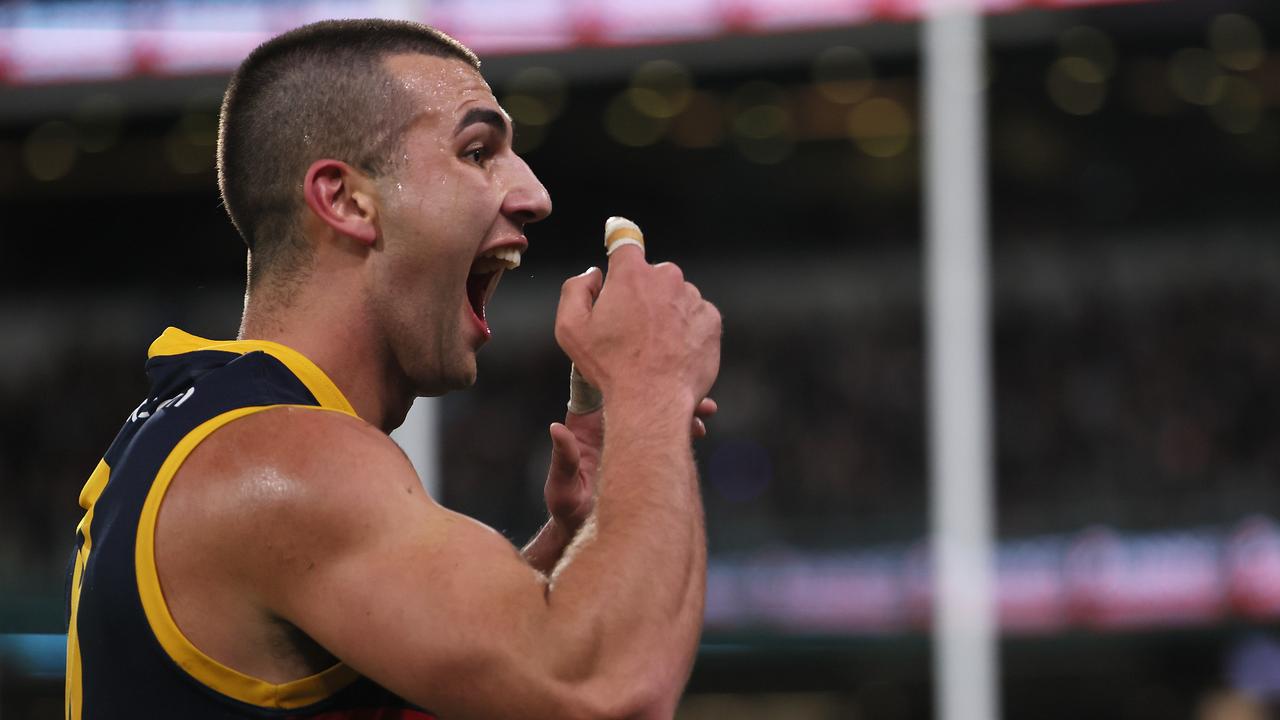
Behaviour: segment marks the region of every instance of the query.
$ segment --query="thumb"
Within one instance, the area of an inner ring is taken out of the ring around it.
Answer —
[[[566,324],[570,326],[580,325],[590,312],[595,299],[599,294],[603,283],[602,273],[598,267],[592,267],[583,273],[566,280],[562,287],[557,313],[557,325]]]
[[[581,459],[581,453],[575,436],[563,423],[551,423],[549,430],[552,444],[550,468],[548,474],[548,485],[555,486],[561,486],[576,482]]]
[[[610,271],[620,268],[626,268],[645,263],[645,252],[643,247],[633,242],[628,243],[614,248],[608,255],[609,267]]]

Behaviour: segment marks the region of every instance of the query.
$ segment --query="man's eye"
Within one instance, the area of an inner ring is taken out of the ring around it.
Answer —
[[[487,149],[483,147],[477,147],[467,152],[467,157],[477,164],[482,164],[488,158],[489,154]]]

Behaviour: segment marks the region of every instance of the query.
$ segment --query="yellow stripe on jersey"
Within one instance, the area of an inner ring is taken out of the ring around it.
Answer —
[[[257,351],[265,352],[280,361],[295,375],[299,378],[322,406],[354,416],[356,412],[340,389],[332,381],[314,362],[295,350],[279,343],[261,340],[213,341],[199,337],[170,326],[151,345],[148,352],[149,358],[182,354],[202,350],[212,350],[242,354]]]
[[[73,574],[70,600],[71,604],[67,642],[65,685],[65,720],[80,720],[82,712],[82,671],[78,639],[77,622],[82,575],[92,548],[92,519],[94,505],[106,486],[110,475],[110,469],[105,460],[100,461],[83,488],[79,498],[79,504],[86,511],[76,531],[84,537],[77,552]]]
[[[194,646],[178,627],[168,609],[160,584],[155,558],[155,533],[159,512],[165,493],[179,468],[195,447],[215,431],[234,420],[272,408],[289,407],[323,411],[336,411],[331,408],[297,405],[270,405],[238,408],[214,417],[195,428],[178,443],[163,463],[146,498],[139,521],[135,555],[137,582],[143,608],[152,631],[170,658],[187,673],[206,686],[226,696],[258,707],[294,709],[318,702],[332,695],[357,679],[358,674],[347,665],[340,663],[315,675],[282,684],[277,684],[249,676],[220,663]]]

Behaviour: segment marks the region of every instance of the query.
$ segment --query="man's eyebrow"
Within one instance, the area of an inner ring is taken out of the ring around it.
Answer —
[[[455,127],[454,136],[460,134],[467,126],[477,123],[488,124],[504,136],[509,132],[505,116],[498,111],[488,108],[473,108],[466,112]]]

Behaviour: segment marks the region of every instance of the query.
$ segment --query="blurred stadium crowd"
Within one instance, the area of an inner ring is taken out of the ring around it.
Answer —
[[[1100,525],[1135,531],[1230,523],[1280,506],[1273,473],[1280,459],[1280,429],[1267,420],[1280,404],[1271,380],[1280,369],[1280,288],[1280,253],[1272,244],[1224,237],[1188,262],[1183,239],[1167,238],[1147,246],[1094,245],[1061,258],[1059,249],[1021,250],[999,263],[995,322],[1000,530],[1013,538]],[[726,344],[718,393],[726,409],[699,450],[713,551],[736,554],[773,548],[816,551],[919,539],[925,530],[921,308],[908,257],[889,259],[843,255],[839,266],[858,265],[865,300],[835,297],[830,305],[812,291],[835,279],[818,258],[734,273],[745,284],[770,271],[792,278],[772,290],[795,296],[769,310],[725,286]],[[145,390],[142,368],[147,332],[162,329],[164,315],[133,302],[78,310],[76,318],[48,310],[8,315],[5,334],[27,350],[8,357],[0,388],[14,422],[3,436],[0,522],[10,540],[0,546],[0,578],[33,594],[29,610],[50,626],[49,592],[57,590],[78,511],[74,502],[87,468]],[[567,361],[545,334],[511,328],[516,347],[502,347],[504,325],[498,324],[498,344],[483,358],[479,386],[443,401],[443,502],[482,519],[521,543],[542,521],[540,485],[548,447],[540,429],[562,411]],[[555,288],[532,289],[513,277],[494,305],[500,324],[503,308],[539,302],[549,310]],[[234,327],[235,295],[223,293],[221,311],[188,308],[183,315],[218,312],[223,331]],[[711,289],[726,283],[702,263],[688,272],[707,274]],[[7,622],[14,625],[13,595],[6,593]],[[41,329],[61,316],[60,332]]]

